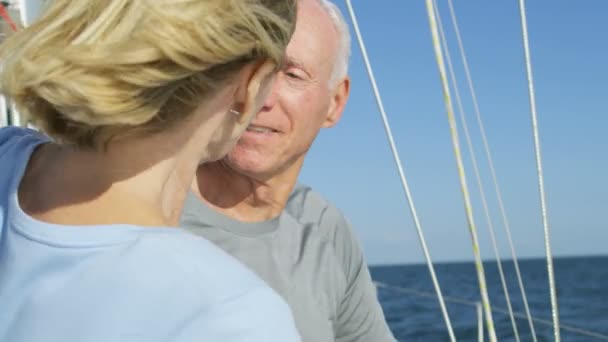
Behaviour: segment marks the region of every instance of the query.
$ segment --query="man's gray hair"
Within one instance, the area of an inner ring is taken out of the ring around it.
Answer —
[[[338,33],[339,45],[337,51],[336,59],[334,63],[332,74],[330,78],[330,86],[334,86],[337,82],[347,76],[348,73],[349,61],[351,53],[351,39],[348,25],[343,16],[339,8],[332,2],[328,0],[316,0],[330,17],[334,27]]]

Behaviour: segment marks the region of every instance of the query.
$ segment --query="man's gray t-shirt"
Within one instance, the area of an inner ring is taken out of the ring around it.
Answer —
[[[345,218],[339,210],[306,186],[298,185],[291,194],[285,210],[276,218],[264,222],[247,223],[232,219],[210,208],[190,192],[187,197],[182,217],[181,225],[194,234],[205,237],[238,259],[253,270],[283,297],[291,307],[299,331],[304,342],[378,342],[395,341],[388,327],[359,244]]]

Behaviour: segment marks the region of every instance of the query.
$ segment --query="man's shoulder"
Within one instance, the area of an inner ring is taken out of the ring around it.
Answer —
[[[292,216],[301,224],[314,226],[318,235],[323,239],[332,244],[339,254],[344,257],[352,253],[359,254],[361,248],[349,221],[341,209],[340,209],[324,196],[307,185],[298,183],[293,190],[286,207],[286,212]]]
[[[340,297],[340,303],[337,313],[336,334],[337,340],[344,341],[364,340],[368,341],[394,341],[386,322],[365,260],[362,247],[350,224],[342,211],[322,195],[305,184],[297,184],[292,193],[286,210],[304,224],[313,224],[318,236],[325,239],[332,247],[332,252],[338,262],[344,277],[345,285],[344,291]]]
[[[322,229],[327,230],[351,228],[343,212],[335,205],[320,193],[312,189],[308,184],[297,183],[288,200],[285,210],[298,221],[305,224],[317,224]]]

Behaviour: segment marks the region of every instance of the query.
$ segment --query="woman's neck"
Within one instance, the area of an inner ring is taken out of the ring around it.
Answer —
[[[26,213],[40,220],[51,223],[71,225],[127,224],[149,226],[174,226],[178,224],[182,207],[197,167],[201,160],[201,146],[206,146],[210,140],[203,141],[199,133],[195,143],[185,134],[160,134],[150,137],[113,142],[105,152],[77,149],[72,147],[55,145],[42,146],[33,155],[19,189],[20,204]]]

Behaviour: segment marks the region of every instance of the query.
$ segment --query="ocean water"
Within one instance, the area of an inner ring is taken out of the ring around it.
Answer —
[[[388,324],[399,341],[449,341],[447,330],[428,270],[427,265],[370,266],[373,280],[379,283],[378,293]],[[554,269],[556,278],[561,337],[562,341],[608,341],[608,257],[571,257],[554,259]],[[458,341],[478,341],[478,323],[476,303],[481,300],[474,263],[442,263],[434,266],[443,294],[446,298],[446,304],[455,334]],[[533,324],[538,341],[554,341],[546,261],[542,259],[527,259],[518,261],[531,314],[534,319]],[[515,341],[514,330],[509,316],[496,262],[485,262],[484,266],[496,332],[499,341]],[[513,260],[504,260],[502,264],[513,311],[522,317],[515,319],[520,341],[532,341],[531,329],[526,316],[521,293],[517,280]],[[487,333],[484,340],[488,342]]]

